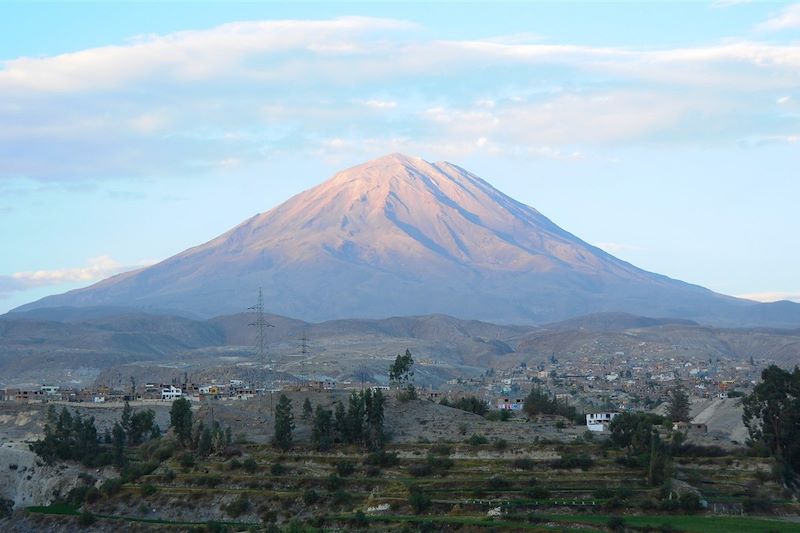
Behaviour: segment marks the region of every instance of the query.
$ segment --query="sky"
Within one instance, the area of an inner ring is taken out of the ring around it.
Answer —
[[[696,2],[360,2],[356,3],[184,2],[0,2],[0,313],[43,296],[86,285],[118,272],[148,265],[210,239],[352,165],[393,152],[453,162],[484,178],[503,192],[541,211],[563,228],[637,266],[729,294],[765,301],[800,297],[800,4],[735,0]]]

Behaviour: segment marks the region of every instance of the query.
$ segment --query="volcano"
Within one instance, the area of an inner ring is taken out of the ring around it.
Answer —
[[[271,312],[312,321],[355,317],[370,318],[437,313],[503,323],[544,323],[590,313],[609,311],[697,320],[712,324],[800,326],[800,304],[771,306],[714,293],[708,289],[642,270],[593,246],[557,226],[538,211],[508,197],[477,176],[448,162],[429,163],[420,158],[391,154],[345,170],[267,212],[255,216],[210,241],[147,268],[115,276],[90,286],[28,304],[17,310],[52,307],[124,306],[143,310],[175,310],[202,317],[239,312],[253,305],[258,287],[264,288],[265,306]]]

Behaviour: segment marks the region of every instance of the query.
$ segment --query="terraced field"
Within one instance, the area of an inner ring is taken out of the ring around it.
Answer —
[[[770,480],[767,460],[743,455],[721,457],[677,458],[672,469],[675,484],[697,488],[708,508],[689,514],[677,508],[670,512],[664,510],[662,487],[648,487],[643,470],[621,466],[619,453],[592,442],[573,443],[542,443],[512,447],[502,442],[431,444],[425,443],[390,445],[384,454],[367,454],[353,447],[322,453],[300,448],[283,454],[265,445],[245,444],[228,449],[225,455],[192,461],[179,451],[150,473],[110,491],[100,491],[82,504],[29,509],[26,519],[33,529],[81,527],[98,531],[176,530],[347,531],[492,531],[621,531],[762,532],[767,531],[800,532],[800,524],[780,518],[797,513],[797,504],[782,499],[780,487]]]

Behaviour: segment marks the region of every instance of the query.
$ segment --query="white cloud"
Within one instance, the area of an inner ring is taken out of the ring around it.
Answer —
[[[361,17],[343,17],[329,20],[315,21],[294,20],[233,22],[207,30],[185,31],[164,35],[142,35],[129,44],[100,47],[44,58],[25,57],[3,62],[0,72],[0,92],[25,92],[30,91],[50,93],[74,92],[119,89],[137,80],[152,78],[162,81],[193,82],[212,79],[225,73],[251,74],[255,77],[269,77],[272,69],[253,69],[245,64],[246,59],[261,55],[280,54],[290,51],[306,51],[318,56],[331,56],[356,54],[368,51],[358,40],[359,35],[414,28],[413,24],[398,20]],[[292,70],[291,63],[279,65],[277,72],[284,75]]]
[[[762,302],[773,302],[786,300],[800,302],[800,291],[789,292],[783,291],[776,291],[772,292],[763,292],[743,294],[737,296],[737,297]]]
[[[0,295],[31,288],[69,283],[83,283],[97,281],[113,275],[150,265],[154,261],[142,261],[135,265],[125,265],[107,255],[88,259],[87,265],[80,267],[49,270],[41,270],[16,272],[10,275],[0,275]]]
[[[697,47],[644,49],[543,43],[530,36],[459,41],[431,40],[406,21],[351,17],[316,21],[256,21],[232,23],[204,30],[140,36],[126,43],[48,57],[11,59],[0,64],[0,180],[23,177],[41,182],[197,175],[206,172],[244,172],[272,154],[337,149],[325,139],[347,140],[340,150],[358,151],[360,139],[371,139],[374,145],[415,145],[396,149],[428,153],[435,147],[449,157],[477,152],[577,159],[600,143],[683,142],[763,139],[791,141],[790,121],[776,118],[775,96],[800,91],[800,46],[738,41]]]
[[[755,30],[759,31],[770,32],[788,30],[800,28],[800,4],[791,4],[782,9],[781,12],[769,18],[757,26]]]
[[[800,28],[800,4],[793,4],[786,7],[777,14],[763,22],[756,27],[756,31],[773,32]]]

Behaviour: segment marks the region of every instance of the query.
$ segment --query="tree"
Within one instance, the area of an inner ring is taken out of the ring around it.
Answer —
[[[124,429],[119,422],[115,422],[112,431],[112,452],[114,463],[117,467],[122,467],[125,463],[125,456],[124,451],[126,438]]]
[[[670,394],[669,403],[667,407],[667,413],[669,418],[674,422],[688,422],[690,419],[690,403],[688,395],[682,386],[674,387]]]
[[[330,410],[324,409],[321,405],[317,405],[313,422],[311,439],[314,446],[318,451],[326,451],[333,445],[333,416]]]
[[[751,444],[762,443],[784,467],[786,484],[793,484],[794,473],[800,472],[800,370],[796,366],[791,373],[774,365],[770,366],[762,371],[761,382],[755,386],[753,392],[743,399],[743,420],[748,430]]]
[[[133,411],[128,401],[125,401],[123,410],[121,416],[120,425],[127,435],[130,433],[131,426],[131,422]]]
[[[291,405],[291,401],[285,394],[281,394],[275,409],[274,434],[272,441],[272,445],[286,452],[292,445],[292,432],[295,427],[294,422]]]
[[[383,448],[385,437],[383,429],[384,417],[384,410],[385,398],[380,390],[373,391],[369,388],[363,393],[366,417],[366,422],[364,430],[364,443],[368,449],[374,450]]]
[[[170,413],[170,424],[179,442],[182,446],[186,446],[190,442],[192,431],[192,415],[190,401],[184,398],[180,398],[172,402]]]
[[[609,425],[610,435],[612,444],[618,448],[627,448],[630,453],[637,454],[649,453],[651,449],[651,440],[653,433],[653,426],[663,423],[663,417],[649,413],[623,413],[616,416]]]
[[[338,437],[343,442],[351,442],[347,426],[347,415],[344,406],[341,401],[337,401],[334,409],[333,430]]]
[[[307,397],[304,402],[302,408],[302,420],[307,423],[310,422],[314,413],[312,405],[309,398]]]
[[[130,444],[136,445],[153,436],[155,432],[155,413],[151,408],[144,411],[138,411],[129,417],[129,423],[127,431],[128,439]]]
[[[212,449],[212,435],[211,430],[207,427],[201,422],[200,425],[199,438],[197,444],[197,453],[202,457],[208,456]]]
[[[365,415],[366,417],[364,394],[354,392],[349,396],[347,412],[344,425],[345,429],[345,441],[349,443],[363,442],[364,438],[364,433]]]
[[[414,373],[412,369],[414,362],[411,352],[407,349],[403,355],[398,354],[394,362],[389,369],[389,374],[390,384],[395,388],[413,391],[414,387],[413,381]]]

